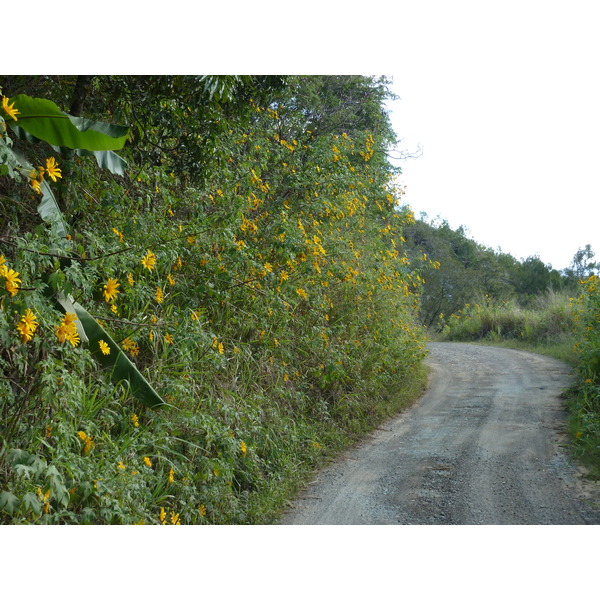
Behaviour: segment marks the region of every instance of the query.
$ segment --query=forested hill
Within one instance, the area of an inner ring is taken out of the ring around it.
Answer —
[[[385,78],[354,76],[309,77],[243,76],[27,76],[1,78],[0,156],[0,521],[7,523],[252,523],[269,521],[314,465],[401,408],[424,384],[425,335],[417,317],[423,260],[412,265],[401,232],[413,219],[394,184],[397,172],[387,159],[396,139],[383,106],[391,91]]]
[[[462,309],[465,305],[480,302],[487,297],[497,303],[513,301],[522,307],[534,306],[547,292],[564,293],[573,296],[579,294],[578,281],[594,274],[598,266],[594,261],[594,253],[589,245],[576,251],[569,268],[559,271],[546,264],[537,255],[520,260],[509,254],[486,247],[470,237],[463,226],[453,230],[446,221],[439,218],[431,220],[425,214],[404,229],[407,251],[414,261],[426,255],[429,264],[437,263],[441,268],[428,268],[424,276],[420,313],[423,323],[429,327],[443,325],[452,314]]]

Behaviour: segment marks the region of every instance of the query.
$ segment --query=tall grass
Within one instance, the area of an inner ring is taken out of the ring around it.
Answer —
[[[576,341],[575,326],[576,308],[573,301],[566,292],[549,292],[540,296],[529,307],[522,307],[515,300],[498,302],[486,295],[472,304],[466,304],[463,309],[449,316],[445,322],[440,320],[435,338],[443,341],[480,341],[518,348],[524,348],[551,355],[572,364],[577,360],[573,348]]]

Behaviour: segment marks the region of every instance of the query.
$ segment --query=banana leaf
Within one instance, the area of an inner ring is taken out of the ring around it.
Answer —
[[[101,151],[93,151],[77,148],[74,152],[79,156],[94,156],[99,167],[108,169],[111,173],[123,176],[128,162],[111,150]],[[38,143],[42,141],[24,129],[18,126],[18,124],[13,124],[12,129],[18,139],[26,140],[31,143]],[[52,145],[56,153],[65,154],[65,150],[70,153],[72,149],[67,149],[63,147]],[[0,147],[0,152],[2,152],[2,147]]]
[[[128,131],[127,127],[98,122],[80,117],[74,117],[64,112],[52,101],[40,98],[33,98],[24,94],[20,94],[11,99],[14,103],[14,108],[19,111],[17,121],[7,123],[14,129],[19,127],[37,138],[47,142],[54,146],[88,150],[93,152],[100,151],[119,150],[124,146]]]
[[[117,383],[124,381],[128,382],[132,393],[137,399],[150,408],[157,408],[166,404],[143,375],[139,371],[109,334],[78,302],[74,302],[72,298],[60,294],[57,300],[65,312],[74,312],[77,316],[79,321],[75,321],[81,341],[87,340],[92,355],[106,370],[110,371],[112,382]],[[100,348],[100,341],[104,341],[110,350],[109,354],[104,354]],[[84,335],[80,334],[83,329]]]

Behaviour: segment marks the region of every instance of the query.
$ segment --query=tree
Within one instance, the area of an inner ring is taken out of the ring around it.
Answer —
[[[565,275],[573,279],[582,280],[587,278],[591,275],[595,274],[600,267],[600,263],[594,261],[595,255],[590,244],[587,244],[583,249],[579,248],[573,258],[569,268],[565,269]]]

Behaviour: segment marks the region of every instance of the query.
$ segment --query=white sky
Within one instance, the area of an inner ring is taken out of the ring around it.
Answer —
[[[403,100],[392,103],[392,123],[406,150],[422,147],[423,155],[419,159],[403,161],[401,181],[408,187],[405,200],[418,214],[424,210],[431,219],[439,215],[454,228],[464,224],[470,236],[488,247],[499,248],[521,259],[534,254],[557,269],[567,267],[578,248],[590,243],[600,259],[600,177],[600,103],[598,7],[591,2],[523,2],[514,10],[507,2],[435,2],[414,2],[412,9],[399,9],[396,14],[401,24],[397,66],[392,64],[395,91]]]

